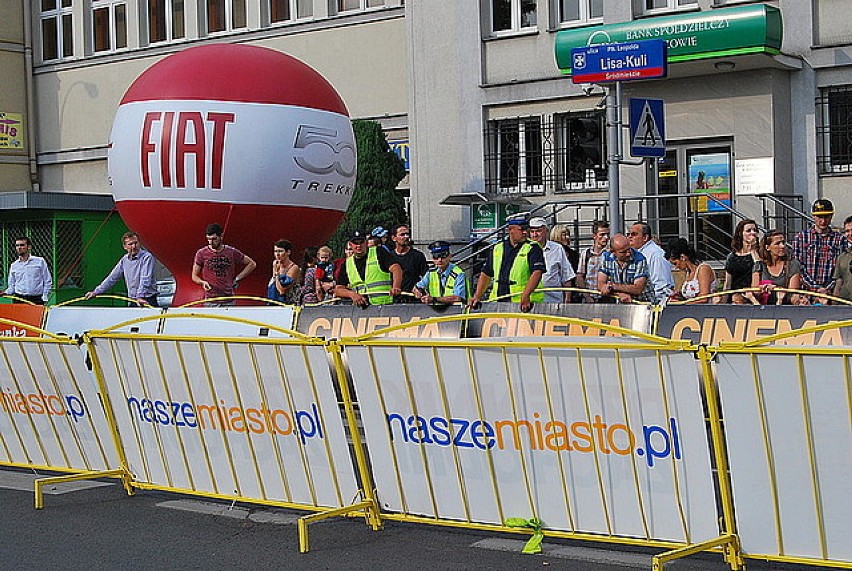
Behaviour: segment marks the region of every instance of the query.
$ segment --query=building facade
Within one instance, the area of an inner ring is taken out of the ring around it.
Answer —
[[[408,0],[14,0],[17,7],[0,22],[0,66],[6,79],[0,89],[6,119],[21,120],[18,140],[0,139],[0,191],[109,194],[106,160],[110,129],[119,101],[131,82],[154,62],[185,47],[208,42],[241,42],[269,47],[298,57],[322,73],[339,90],[353,117],[380,120],[390,140],[409,159],[412,224],[419,243],[437,239],[468,240],[477,221],[478,200],[528,207],[549,203],[570,204],[555,216],[560,222],[605,217],[609,190],[603,86],[574,84],[557,66],[555,51],[559,37],[585,33],[586,43],[600,43],[600,35],[627,25],[654,32],[667,41],[670,50],[711,37],[718,26],[695,23],[714,19],[735,26],[743,11],[769,13],[762,50],[727,49],[670,62],[666,79],[622,82],[623,138],[619,153],[630,163],[629,98],[665,100],[665,158],[620,166],[621,211],[626,221],[649,219],[660,236],[684,235],[716,245],[704,252],[715,258],[726,246],[723,237],[741,214],[772,225],[822,195],[834,201],[840,218],[852,212],[852,200],[846,189],[852,174],[852,29],[843,0]]]

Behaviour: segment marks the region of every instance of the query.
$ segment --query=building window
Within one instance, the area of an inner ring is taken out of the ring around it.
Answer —
[[[148,0],[149,44],[185,38],[185,19],[184,0]]]
[[[608,175],[606,161],[605,114],[600,111],[556,115],[555,119],[557,132],[557,173],[556,188],[557,192],[568,191],[585,191],[598,188],[606,188]]]
[[[644,13],[655,12],[661,12],[687,8],[697,7],[698,3],[698,0],[644,0]]]
[[[42,60],[47,61],[73,57],[73,29],[72,0],[41,0],[41,12],[40,17],[42,40]]]
[[[559,23],[583,23],[593,21],[600,21],[603,17],[603,0],[558,0]]]
[[[818,142],[819,146],[818,155],[819,172],[824,173],[852,173],[852,86],[843,86],[824,89],[817,101],[817,105],[820,117],[820,121],[817,128]]]
[[[538,117],[521,118],[491,121],[486,130],[486,147],[487,191],[498,193],[539,193],[544,191],[542,118]]]
[[[285,22],[290,20],[307,18],[312,16],[313,0],[269,0],[269,14],[271,23]]]
[[[207,16],[207,33],[213,33],[222,32],[245,28],[247,26],[246,11],[246,0],[206,0]]]
[[[349,11],[353,11],[384,6],[386,0],[337,0],[337,12],[339,13]]]
[[[94,52],[101,52],[122,49],[127,47],[127,30],[126,7],[124,0],[119,1],[111,0],[92,0],[92,13],[93,41],[92,47]]]
[[[490,0],[491,12],[491,30],[496,33],[498,32],[517,31],[536,27],[537,23],[536,10],[536,0]]]

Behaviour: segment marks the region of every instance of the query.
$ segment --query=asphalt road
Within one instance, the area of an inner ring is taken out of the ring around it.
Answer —
[[[383,530],[375,533],[359,518],[335,518],[310,525],[311,552],[299,555],[296,519],[303,514],[289,510],[218,502],[158,492],[141,491],[129,498],[118,484],[81,482],[57,486],[45,495],[45,510],[33,509],[32,473],[13,469],[1,469],[0,478],[0,569],[29,570],[61,570],[242,569],[288,569],[311,570],[364,569],[401,570],[510,569],[514,571],[552,569],[600,571],[614,569],[650,569],[653,551],[547,538],[541,555],[526,555],[519,553],[525,540],[518,535],[477,532],[426,525],[388,522]],[[702,554],[666,566],[666,570],[726,570],[720,555]],[[798,571],[814,567],[748,562],[749,570]]]

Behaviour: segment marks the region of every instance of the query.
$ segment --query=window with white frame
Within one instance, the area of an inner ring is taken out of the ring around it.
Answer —
[[[541,117],[524,117],[520,118],[490,121],[486,129],[486,149],[485,158],[487,174],[486,185],[488,191],[499,193],[535,193],[543,191],[543,142]]]
[[[559,22],[563,24],[568,24],[601,21],[603,17],[603,0],[557,0]]]
[[[495,33],[502,32],[519,31],[525,29],[535,28],[537,24],[536,4],[536,0],[489,0],[491,11],[491,31]]]
[[[222,32],[245,28],[247,25],[246,4],[246,0],[206,0],[207,32],[212,33]]]
[[[127,48],[127,8],[124,0],[92,0],[91,4],[92,18],[92,48],[94,52],[112,51]]]
[[[269,4],[269,15],[271,23],[283,22],[311,17],[313,13],[313,0],[268,0]]]
[[[694,7],[698,5],[698,0],[644,0],[644,12],[647,13],[661,11],[660,12]]]
[[[337,12],[339,13],[349,11],[363,10],[370,8],[380,7],[385,5],[385,0],[337,0]]]
[[[41,32],[42,60],[47,61],[73,57],[74,53],[73,46],[73,27],[72,0],[41,0],[40,25]]]
[[[148,0],[148,23],[149,43],[163,42],[185,38],[185,17],[184,0]]]
[[[820,173],[852,173],[852,85],[824,88],[817,100],[820,121],[817,127],[817,133],[819,146],[817,159]]]

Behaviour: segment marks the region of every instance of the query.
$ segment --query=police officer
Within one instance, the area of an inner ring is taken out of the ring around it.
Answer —
[[[363,307],[369,304],[380,305],[393,303],[393,297],[400,294],[403,274],[401,267],[391,253],[382,247],[368,246],[366,241],[369,234],[356,229],[351,235],[348,242],[354,253],[347,258],[340,272],[334,292],[337,297],[350,299],[353,304]]]
[[[507,220],[507,237],[494,247],[480,275],[475,293],[468,302],[471,307],[477,307],[485,292],[492,281],[496,280],[496,287],[492,287],[488,300],[493,301],[511,294],[511,301],[520,303],[520,311],[529,311],[533,302],[541,302],[545,299],[542,291],[536,291],[546,267],[543,251],[539,244],[528,239],[526,232],[529,226],[527,213],[517,213]]]
[[[451,261],[450,244],[444,241],[434,241],[428,245],[435,267],[426,273],[419,281],[413,290],[414,296],[423,303],[434,303],[443,304],[464,303],[468,297],[469,286],[464,271]]]

